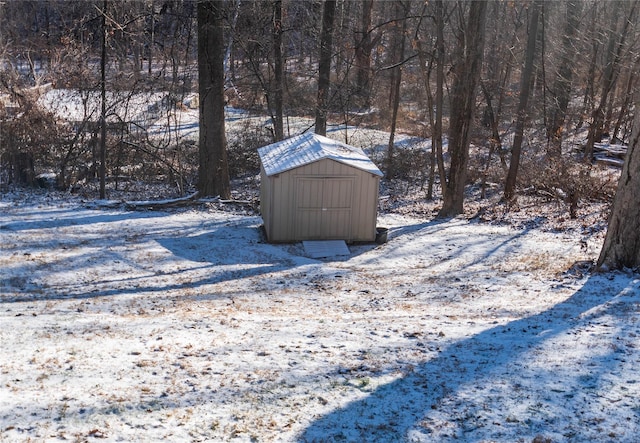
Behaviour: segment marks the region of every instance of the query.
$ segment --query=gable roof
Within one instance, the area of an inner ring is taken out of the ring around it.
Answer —
[[[384,175],[379,169],[366,155],[363,150],[314,133],[306,133],[259,148],[258,152],[265,172],[269,176],[284,172],[323,159],[330,159],[371,173],[378,176]]]

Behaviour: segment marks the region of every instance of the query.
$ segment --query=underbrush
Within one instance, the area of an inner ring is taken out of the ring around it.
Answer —
[[[542,148],[531,145],[524,151],[518,175],[517,199],[506,203],[502,197],[508,162],[506,151],[491,154],[481,139],[471,148],[468,169],[464,217],[486,222],[556,230],[577,229],[585,235],[599,234],[605,230],[609,207],[616,189],[620,170],[611,166],[602,166],[582,161],[578,155],[570,152],[555,158],[547,157]],[[197,174],[198,150],[196,141],[191,138],[182,138],[179,143],[160,143],[165,140],[140,137],[132,142],[115,141],[112,147],[106,187],[108,199],[119,201],[163,200],[181,197],[195,192]],[[356,137],[385,175],[381,182],[379,212],[384,213],[397,213],[429,219],[434,218],[441,206],[442,187],[429,142],[419,137],[397,137],[392,163],[388,166],[385,133],[361,128],[349,134],[352,140]],[[259,210],[259,160],[257,149],[274,141],[269,119],[240,112],[230,119],[228,129],[228,157],[232,187],[232,199],[243,204],[235,205],[214,204],[219,210],[236,210],[257,214]],[[99,183],[96,177],[95,146],[78,144],[58,151],[72,158],[57,181],[45,183],[46,189],[37,190],[62,198],[75,198],[87,201],[99,198]],[[3,181],[2,199],[11,199],[20,194],[36,191],[34,187],[29,190],[12,185],[6,186]],[[291,119],[292,132],[310,123]],[[51,161],[44,166],[55,166],[56,161]],[[445,151],[445,164],[449,160]]]

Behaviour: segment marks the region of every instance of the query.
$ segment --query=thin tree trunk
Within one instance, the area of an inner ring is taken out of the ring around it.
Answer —
[[[552,157],[560,157],[562,152],[562,137],[569,103],[571,96],[571,89],[573,74],[573,63],[575,56],[574,46],[576,33],[579,25],[579,16],[581,5],[577,0],[571,0],[566,3],[566,19],[562,41],[560,64],[557,72],[551,98],[552,104],[551,115],[547,133],[548,143],[548,154]]]
[[[610,2],[613,8],[608,45],[607,46],[607,63],[603,74],[602,87],[599,104],[592,114],[592,121],[589,131],[587,141],[585,148],[585,159],[590,162],[593,155],[593,150],[595,143],[599,141],[604,131],[605,121],[605,109],[609,96],[615,89],[620,68],[620,62],[626,38],[628,34],[637,3],[633,1],[628,17],[624,22],[622,31],[617,31],[618,14],[622,3],[617,1]]]
[[[525,64],[521,79],[521,84],[519,101],[517,112],[514,139],[512,147],[510,163],[505,185],[504,196],[506,201],[510,201],[514,200],[516,183],[522,149],[524,128],[527,117],[528,104],[533,77],[535,55],[539,17],[539,12],[542,5],[540,0],[536,0],[533,4],[525,59]]]
[[[392,109],[391,124],[387,152],[386,176],[392,179],[395,173],[393,162],[395,134],[400,101],[400,91],[402,76],[402,70],[401,63],[404,56],[405,42],[406,20],[402,18],[402,26],[397,24],[397,20],[395,25],[395,41],[394,48],[398,48],[394,60],[395,67],[393,68],[392,83],[390,90],[390,105]],[[399,14],[402,4],[397,0],[395,5],[396,13],[396,20],[400,19]]]
[[[502,143],[499,131],[499,118],[493,108],[492,98],[486,86],[481,82],[480,86],[487,103],[487,114],[490,121],[491,131],[491,136],[489,142],[489,151],[482,176],[481,193],[481,198],[486,198],[486,180],[491,163],[493,154],[496,150],[499,154],[502,150]]]
[[[444,34],[444,5],[442,0],[437,0],[435,4],[436,8],[436,81],[435,108],[435,120],[432,143],[435,143],[433,150],[436,158],[443,199],[445,195],[447,182],[443,151],[443,127],[442,122],[443,118],[444,98],[444,69],[445,57]]]
[[[330,76],[332,49],[332,39],[336,4],[336,0],[325,0],[323,10],[322,28],[320,42],[318,86],[317,102],[315,124],[315,133],[321,135],[326,136],[329,93],[330,85]]]
[[[234,38],[236,34],[236,26],[239,13],[241,5],[240,0],[235,0],[233,7],[233,14],[230,21],[230,36],[231,36],[228,40],[224,56],[224,70],[225,74],[232,71],[232,62]]]
[[[151,76],[152,72],[153,50],[155,37],[155,5],[152,0],[149,6],[150,6],[150,22],[151,27],[150,32],[150,40],[148,48],[148,75]]]
[[[612,143],[617,143],[625,138],[618,136],[625,116],[629,113],[629,108],[632,102],[633,92],[633,88],[636,82],[636,76],[635,74],[638,70],[638,63],[640,60],[637,60],[632,69],[629,73],[627,83],[623,96],[624,98],[619,110],[617,119],[613,129],[610,134]]]
[[[371,59],[372,41],[370,29],[372,17],[373,4],[373,0],[362,0],[362,13],[359,33],[356,39],[354,53],[355,51],[356,85],[356,93],[360,98],[364,107],[367,108],[370,106],[370,88],[371,66]]]
[[[595,85],[597,61],[600,44],[599,40],[597,36],[599,31],[596,26],[597,18],[597,8],[598,2],[591,7],[590,22],[586,27],[591,43],[591,50],[587,72],[586,81],[586,85],[582,102],[583,111],[580,114],[580,119],[577,126],[579,129],[583,124],[585,119],[581,116],[588,114],[588,109],[593,107],[595,102]]]
[[[103,8],[101,18],[102,35],[101,46],[101,60],[100,64],[101,72],[101,131],[100,154],[99,181],[99,191],[100,199],[106,199],[106,64],[107,48],[106,41],[107,37],[106,18],[108,4],[108,0],[103,0]]]
[[[433,191],[435,180],[435,171],[436,163],[443,168],[438,170],[441,174],[441,183],[444,183],[444,163],[442,159],[442,99],[443,95],[442,90],[444,74],[444,46],[442,43],[443,34],[442,30],[443,26],[443,6],[441,0],[436,0],[435,4],[436,8],[436,48],[435,55],[429,63],[421,41],[418,36],[420,25],[424,16],[424,8],[420,23],[416,29],[413,42],[416,46],[420,64],[424,86],[427,98],[429,125],[431,132],[431,157],[429,162],[427,194],[427,200],[433,200]],[[436,97],[435,100],[431,88],[431,74],[434,64],[436,67],[436,80],[437,86]]]
[[[273,32],[275,84],[274,99],[275,117],[274,121],[275,141],[283,140],[284,136],[283,113],[283,82],[284,72],[282,34],[282,0],[274,0],[273,7]]]

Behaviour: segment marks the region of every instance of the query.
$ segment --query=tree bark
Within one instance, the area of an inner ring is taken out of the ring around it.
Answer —
[[[222,3],[214,0],[199,0],[197,7],[198,37],[198,58],[200,109],[199,116],[199,165],[198,188],[201,196],[219,196],[224,199],[230,198],[230,182],[227,159],[224,111],[224,51]]]
[[[100,64],[101,74],[101,79],[100,83],[101,91],[101,111],[100,126],[101,130],[100,153],[99,180],[99,198],[103,200],[106,198],[106,66],[107,46],[106,42],[107,38],[106,19],[108,1],[104,0],[101,18],[102,35],[101,42],[101,60]]]
[[[320,42],[320,49],[318,69],[319,69],[318,80],[318,89],[316,113],[315,126],[315,133],[321,135],[325,136],[326,134],[330,80],[330,76],[332,49],[332,40],[335,12],[336,4],[336,0],[325,0],[323,10],[322,28]]]
[[[356,78],[356,94],[362,101],[362,105],[367,109],[370,105],[370,94],[371,90],[370,86],[371,76],[371,51],[373,46],[370,27],[371,27],[373,4],[373,0],[362,0],[362,12],[359,32],[356,36],[354,54],[355,58]]]
[[[444,193],[443,206],[438,214],[437,218],[444,218],[453,217],[463,212],[464,192],[466,181],[471,131],[475,108],[476,93],[482,66],[484,43],[484,35],[487,7],[487,1],[471,1],[467,22],[459,49],[459,53],[464,55],[459,64],[454,67],[451,104],[452,111],[449,130],[449,151],[451,158],[449,176]]]
[[[392,59],[395,65],[392,72],[390,90],[390,106],[392,110],[389,140],[388,141],[386,165],[386,177],[393,178],[395,174],[394,163],[394,156],[395,136],[400,100],[400,94],[402,75],[402,61],[404,57],[405,43],[406,21],[406,17],[400,17],[400,12],[402,8],[401,0],[396,0],[395,5],[396,17],[396,21],[394,25],[393,47],[398,49],[395,55]],[[402,19],[402,24],[397,22]]]
[[[438,172],[442,189],[443,198],[444,198],[446,186],[446,176],[443,152],[443,124],[444,102],[444,69],[445,57],[444,34],[444,5],[442,0],[437,0],[435,4],[436,6],[436,64],[436,83],[435,106],[435,121],[432,142],[434,145],[432,150],[434,153],[438,168]]]
[[[609,38],[606,53],[607,58],[605,67],[602,78],[602,85],[599,103],[592,113],[592,119],[585,148],[585,158],[589,163],[592,159],[595,142],[599,142],[604,132],[604,128],[608,123],[605,117],[605,109],[609,96],[616,88],[623,50],[625,45],[625,41],[628,36],[630,26],[632,22],[632,18],[635,14],[636,2],[632,3],[628,16],[623,22],[623,29],[618,32],[618,23],[619,11],[623,2],[615,1],[610,2],[612,8],[612,15],[609,30]]]
[[[283,93],[284,89],[283,85],[284,69],[283,57],[282,30],[282,0],[274,0],[273,7],[273,35],[274,57],[274,78],[275,82],[274,101],[274,108],[275,116],[274,123],[275,141],[281,141],[284,137],[283,110]]]
[[[561,156],[562,150],[562,137],[569,103],[571,96],[571,88],[572,84],[575,54],[574,46],[579,23],[579,17],[581,8],[581,4],[576,0],[571,0],[566,3],[566,20],[562,40],[560,60],[560,64],[557,71],[553,89],[551,91],[551,100],[552,100],[550,121],[547,129],[548,149],[548,154],[552,157],[557,158]]]
[[[533,4],[526,52],[524,68],[521,79],[521,85],[519,101],[517,112],[514,139],[512,147],[510,163],[505,185],[504,195],[505,201],[512,201],[515,195],[515,189],[522,148],[524,128],[527,117],[528,103],[533,77],[539,15],[542,5],[540,0],[536,0]]]
[[[640,113],[635,113],[634,128],[627,152],[626,160],[622,170],[609,221],[608,228],[604,243],[597,262],[597,268],[604,271],[613,269],[636,268],[640,267]],[[635,107],[640,107],[640,101]]]
[[[640,65],[640,59],[638,59],[628,74],[627,84],[623,96],[624,98],[619,110],[617,119],[613,129],[610,133],[610,139],[612,143],[617,143],[622,140],[626,139],[626,133],[619,137],[620,130],[624,121],[626,116],[629,115],[629,110],[633,100],[633,89],[636,83],[637,79],[636,73],[639,71]]]
[[[444,46],[444,9],[442,0],[435,0],[435,17],[436,39],[434,53],[429,62],[418,34],[420,25],[417,27],[413,42],[417,49],[427,101],[429,121],[429,125],[431,132],[431,158],[429,164],[428,179],[427,200],[432,200],[435,180],[436,163],[441,184],[447,183],[442,148],[442,138],[443,96],[445,51]],[[431,73],[434,65],[436,72],[436,92],[434,98],[431,88]],[[446,189],[443,185],[442,189],[443,193]]]

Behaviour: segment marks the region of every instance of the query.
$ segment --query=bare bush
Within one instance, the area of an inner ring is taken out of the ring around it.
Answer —
[[[519,180],[521,187],[530,193],[534,193],[548,199],[556,200],[567,205],[571,218],[576,218],[578,207],[581,201],[610,201],[615,193],[617,182],[615,175],[608,173],[606,169],[595,167],[589,163],[578,162],[573,159],[560,158],[556,159],[546,159],[542,162],[532,159],[523,163]]]
[[[21,93],[19,99],[20,107],[15,116],[5,115],[1,122],[0,143],[1,171],[3,179],[3,185],[23,185],[32,186],[37,185],[36,177],[39,173],[52,170],[56,167],[56,157],[60,147],[59,129],[51,114],[40,109],[34,105],[34,97],[27,93]]]
[[[250,175],[255,175],[259,173],[260,169],[260,160],[256,149],[274,142],[273,135],[270,128],[257,126],[251,119],[247,119],[241,130],[235,132],[232,137],[228,140],[227,150],[229,167],[229,171],[231,178],[238,178]]]

